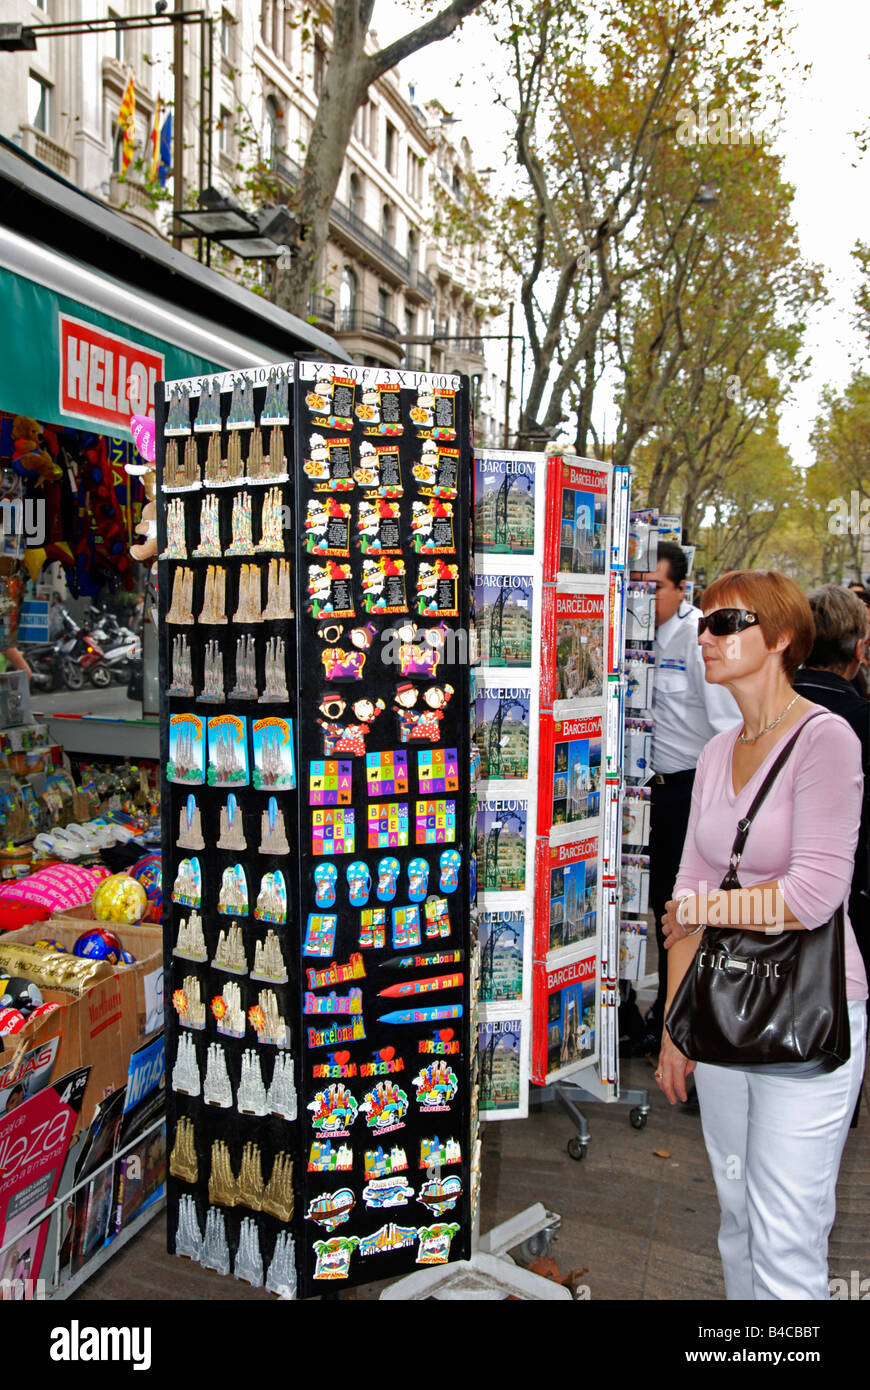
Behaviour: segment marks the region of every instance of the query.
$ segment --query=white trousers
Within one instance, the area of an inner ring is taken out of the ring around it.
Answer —
[[[834,1072],[804,1079],[757,1074],[700,1063],[694,1069],[704,1136],[722,1211],[718,1242],[728,1300],[828,1300],[827,1242],[835,1214],[835,1189],[841,1157],[864,1071],[867,1021],[865,1001],[851,1001],[848,1006],[851,1029],[851,1060]]]

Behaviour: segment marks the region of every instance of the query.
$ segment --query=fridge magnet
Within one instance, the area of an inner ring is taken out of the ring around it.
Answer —
[[[327,1241],[315,1241],[312,1248],[316,1256],[315,1270],[313,1276],[314,1280],[339,1280],[348,1278],[351,1255],[361,1241],[359,1236],[339,1238],[335,1237]]]
[[[176,945],[173,949],[173,955],[196,962],[201,963],[207,959],[207,950],[203,930],[202,919],[197,911],[193,911],[188,919],[181,919],[178,929]]]
[[[416,605],[418,614],[423,617],[440,618],[459,615],[458,602],[458,565],[448,563],[439,557],[433,563],[421,561],[418,572]]]
[[[255,918],[262,921],[277,924],[285,924],[287,920],[287,891],[283,873],[280,870],[263,874],[256,902],[254,914]]]
[[[351,982],[358,979],[365,978],[366,974],[363,958],[359,953],[353,953],[347,963],[340,965],[333,960],[327,967],[319,969],[309,967],[306,971],[306,979],[309,990],[313,990],[331,985]]]
[[[370,803],[367,810],[368,838],[368,849],[375,849],[408,846],[408,803]]]
[[[323,667],[324,679],[329,682],[350,681],[362,681],[367,653],[359,650],[350,651],[333,646],[321,650],[320,656]]]
[[[449,388],[441,388],[419,387],[418,392],[417,403],[410,411],[410,417],[415,426],[419,438],[431,438],[436,440],[453,441],[456,437],[455,412],[455,402],[456,392]]]
[[[396,1074],[404,1070],[404,1062],[402,1058],[396,1055],[395,1047],[390,1046],[376,1050],[372,1055],[373,1061],[360,1064],[360,1075],[366,1077]]]
[[[296,784],[292,721],[276,715],[270,715],[252,721],[253,767],[252,786],[261,789],[294,789]]]
[[[355,813],[353,808],[340,808],[326,807],[314,809],[312,817],[312,853],[319,857],[328,857],[344,854],[353,854],[355,850]]]
[[[227,419],[227,429],[253,428],[256,423],[253,402],[253,383],[245,378],[238,378],[233,382],[230,408]]]
[[[376,498],[372,500],[360,500],[357,518],[357,539],[362,553],[368,555],[378,554],[389,555],[402,555],[399,501],[385,498]]]
[[[333,906],[336,900],[336,894],[335,890],[338,874],[338,870],[334,864],[329,863],[317,866],[314,871],[315,893],[315,902],[318,907],[325,908]]]
[[[346,875],[348,887],[348,894],[350,905],[354,907],[365,907],[369,899],[372,880],[369,868],[363,861],[357,860],[347,866]]]
[[[262,613],[262,620],[285,620],[293,618],[294,614],[291,595],[290,578],[290,561],[273,559],[269,561],[268,578],[268,594],[266,606]],[[259,587],[257,591],[257,603],[259,608]],[[259,586],[259,570],[257,573]]]
[[[269,928],[264,941],[255,943],[255,961],[250,973],[251,980],[267,983],[287,983],[288,975],[278,936]]]
[[[337,914],[313,913],[308,915],[306,933],[303,944],[303,954],[327,959],[333,956],[337,925]]]
[[[400,869],[400,865],[398,860],[391,856],[380,859],[378,863],[378,878],[376,894],[379,902],[385,903],[393,900],[396,894]]]
[[[438,742],[440,735],[439,725],[444,716],[445,708],[453,693],[453,687],[448,684],[430,687],[422,697],[427,708],[421,711],[416,708],[420,697],[418,689],[409,682],[402,682],[396,687],[393,707],[399,723],[400,742],[404,743],[417,739],[429,742]]]
[[[427,795],[459,790],[458,771],[458,755],[456,749],[436,749],[428,752],[418,751],[417,756],[418,788],[421,794]]]
[[[203,477],[205,488],[235,488],[242,482],[244,475],[244,466],[242,461],[241,440],[239,434],[231,434],[226,442],[226,447],[224,451],[222,437],[217,432],[209,435]]]
[[[189,435],[185,441],[181,456],[176,441],[170,441],[167,447],[162,486],[164,491],[182,492],[199,490],[202,485],[202,477],[199,462],[197,443],[193,436]]]
[[[216,847],[220,849],[244,851],[247,847],[243,826],[243,817],[234,793],[230,793],[225,806],[220,808],[220,832]]]
[[[197,786],[205,782],[205,723],[198,715],[191,713],[170,714],[169,725],[169,758],[166,771],[167,781]]]
[[[446,899],[431,895],[426,901],[424,906],[425,932],[427,939],[448,939],[451,933],[451,926],[449,914],[449,906]]]
[[[389,1177],[407,1170],[408,1166],[406,1153],[404,1149],[396,1145],[392,1145],[389,1153],[385,1153],[381,1146],[376,1150],[365,1150],[363,1157],[364,1176],[367,1181]]]
[[[354,406],[356,391],[356,382],[349,375],[333,375],[331,382],[331,391],[328,395],[324,394],[325,384],[323,377],[316,381],[314,392],[310,395],[319,396],[327,401],[326,411],[310,402],[309,396],[305,396],[314,417],[312,423],[321,427],[333,429],[351,429],[354,421]]]
[[[248,1020],[256,1033],[258,1044],[272,1045],[282,1048],[289,1047],[289,1033],[284,1018],[279,1013],[277,999],[272,990],[260,991],[257,1004],[248,1009]]]
[[[199,622],[205,625],[226,625],[228,621],[226,614],[226,569],[211,565],[207,568],[204,586],[203,603],[199,616]],[[191,595],[192,593],[192,571],[191,573]]]
[[[352,1191],[345,1187],[331,1193],[324,1193],[310,1200],[306,1217],[330,1232],[347,1222],[356,1204],[356,1199]]]
[[[222,554],[220,538],[219,513],[219,505],[218,498],[213,495],[207,495],[202,499],[200,507],[200,538],[199,542],[193,551],[193,556],[199,558],[220,558]]]
[[[371,1180],[363,1188],[362,1195],[365,1206],[371,1209],[384,1209],[407,1205],[414,1196],[414,1192],[405,1175],[399,1174],[393,1177]]]
[[[260,854],[282,856],[289,854],[290,850],[285,828],[283,812],[279,810],[276,797],[270,797],[267,808],[261,812],[261,830],[260,843],[258,849]]]
[[[217,912],[226,915],[244,917],[249,916],[248,890],[244,867],[240,862],[225,868],[223,872],[217,907]]]
[[[417,1240],[417,1233],[416,1228],[403,1228],[393,1223],[388,1223],[371,1235],[361,1238],[359,1242],[359,1253],[361,1257],[380,1254],[391,1251],[409,1247]]]
[[[439,862],[440,868],[439,890],[444,893],[450,893],[458,887],[461,864],[461,856],[456,850],[446,850],[441,854]]]
[[[366,1093],[360,1107],[360,1113],[365,1115],[367,1128],[378,1136],[404,1128],[404,1118],[408,1109],[408,1094],[393,1082],[386,1080],[378,1082],[372,1090]]]
[[[353,1152],[350,1146],[343,1144],[334,1150],[329,1140],[323,1141],[316,1138],[311,1146],[307,1168],[308,1172],[321,1172],[350,1171],[353,1167]]]
[[[277,424],[270,429],[268,451],[264,451],[262,432],[258,427],[251,432],[246,469],[246,478],[250,485],[264,485],[287,481],[288,477],[284,433],[283,429]]]
[[[458,1055],[461,1049],[459,1040],[455,1038],[453,1029],[439,1029],[431,1038],[419,1040],[417,1047],[418,1053],[426,1055]]]
[[[258,692],[256,676],[256,645],[252,635],[246,634],[237,639],[235,651],[235,682],[230,692],[230,698],[234,700],[253,700],[257,698]]]
[[[193,425],[194,431],[212,431],[221,429],[220,390],[220,381],[217,377],[202,382],[197,412]]]
[[[335,1015],[362,1015],[362,991],[358,988],[353,988],[345,995],[339,995],[336,991],[332,991],[326,996],[319,996],[310,991],[304,993],[303,1013],[311,1015],[323,1014]]]
[[[458,1077],[446,1061],[438,1060],[426,1065],[411,1081],[417,1092],[416,1099],[421,1111],[427,1113],[448,1111],[458,1088]]]
[[[272,1078],[267,1095],[268,1112],[290,1121],[296,1121],[298,1108],[294,1076],[294,1064],[292,1056],[284,1052],[278,1052],[274,1061]]]
[[[228,713],[210,717],[208,721],[208,751],[209,755],[207,778],[208,786],[243,786],[249,783],[246,718]]]
[[[448,1263],[451,1241],[461,1227],[456,1223],[438,1223],[431,1226],[418,1228],[419,1243],[416,1264],[430,1265]]]
[[[260,425],[290,425],[290,374],[286,367],[270,367],[266,383],[266,396],[260,416]]]
[[[272,637],[266,642],[265,657],[265,689],[259,699],[261,703],[287,703],[289,697],[286,679],[286,659],[284,638]]]
[[[350,558],[350,504],[333,498],[315,497],[308,500],[305,523],[306,536],[305,547],[310,554],[329,557]]]
[[[423,858],[418,857],[411,860],[407,866],[408,880],[408,895],[411,903],[419,903],[425,899],[428,887],[429,866],[427,861]]]
[[[167,692],[171,696],[193,698],[193,689],[190,650],[186,634],[179,634],[173,639],[172,648],[172,668],[173,676],[172,683]]]
[[[246,564],[241,566],[239,577],[237,606],[233,618],[234,624],[246,626],[263,622],[268,614],[261,610],[261,579],[259,566],[255,564]],[[248,635],[247,641],[252,642],[250,634]]]
[[[418,501],[412,502],[412,512],[411,523],[414,552],[425,555],[448,555],[455,554],[455,546],[453,528],[453,507],[450,501],[433,498],[428,504]]]
[[[175,1139],[169,1161],[169,1173],[187,1182],[196,1183],[198,1178],[198,1163],[193,1122],[180,1115],[177,1125]]]
[[[451,1138],[442,1142],[437,1135],[431,1138],[427,1137],[421,1138],[419,1165],[421,1169],[441,1167],[461,1163],[461,1147],[458,1141]]]
[[[366,789],[368,797],[404,794],[408,792],[408,774],[407,753],[401,749],[382,753],[371,753],[366,755]]]
[[[308,765],[308,806],[350,806],[353,766],[352,762],[331,758],[312,761]]]
[[[398,499],[404,495],[401,473],[401,464],[398,446],[394,444],[384,444],[373,446],[365,440],[360,446],[358,467],[354,471],[354,478],[369,500],[375,497]]]
[[[167,542],[163,551],[158,558],[162,560],[183,560],[188,559],[185,529],[185,512],[184,503],[181,498],[176,498],[169,503],[166,514],[167,536]]]
[[[318,1092],[306,1108],[312,1113],[311,1125],[320,1135],[336,1138],[344,1138],[357,1117],[358,1103],[344,1083],[338,1082]]]
[[[217,640],[213,640],[206,643],[204,653],[203,686],[198,697],[200,702],[214,704],[225,703],[226,697],[224,686],[223,656]]]
[[[244,491],[234,495],[233,500],[231,522],[231,540],[226,552],[227,556],[252,556],[256,553],[252,536],[252,500],[250,492]]]
[[[241,927],[235,924],[227,931],[221,930],[212,964],[214,968],[238,975],[247,975],[248,967],[243,941]]]
[[[217,1031],[225,1036],[240,1038],[244,1036],[245,1026],[245,1016],[241,1004],[241,995],[239,985],[235,982],[227,982],[224,986],[221,994],[211,1000],[211,1011],[216,1021]],[[215,1057],[221,1060],[215,1065],[221,1065],[225,1073],[225,1060],[223,1050],[213,1043]],[[211,1057],[212,1047],[209,1051],[209,1065],[212,1065]]]
[[[185,383],[174,385],[168,391],[166,398],[168,408],[164,431],[167,436],[189,434],[191,428],[189,407],[190,395],[190,387]]]
[[[380,949],[385,946],[386,934],[386,910],[381,908],[363,910],[360,915],[360,929],[358,943],[361,949],[371,948]]]
[[[354,1077],[357,1075],[357,1064],[349,1061],[350,1051],[344,1050],[327,1054],[326,1062],[316,1064],[312,1066],[312,1075],[314,1079]]]
[[[172,901],[182,907],[202,907],[202,870],[195,854],[192,859],[181,859],[172,889]]]
[[[416,404],[410,408],[410,418],[416,429],[419,437],[422,432],[430,431],[434,425],[435,411],[435,390],[430,384],[424,382],[418,386]]]
[[[284,513],[281,488],[273,487],[264,494],[260,525],[260,539],[256,545],[256,553],[284,553]]]
[[[435,1214],[439,1215],[455,1208],[457,1202],[462,1194],[462,1181],[457,1175],[452,1175],[444,1179],[435,1178],[429,1180],[422,1185],[416,1199]]]
[[[363,384],[360,403],[355,407],[355,416],[362,422],[364,434],[374,436],[381,435],[400,436],[404,433],[400,410],[401,398],[399,385],[389,383]]]
[[[403,559],[385,555],[377,558],[364,558],[362,565],[362,581],[363,601],[366,612],[378,614],[407,613],[407,600],[405,588],[405,564]]]
[[[317,721],[324,731],[324,752],[328,757],[337,753],[346,753],[356,756],[365,756],[365,738],[371,731],[371,725],[385,707],[384,701],[379,699],[374,702],[366,698],[361,698],[352,704],[352,712],[358,722],[345,723]],[[326,691],[321,698],[320,711],[328,721],[338,721],[346,708],[346,703],[339,691]]]
[[[421,941],[420,924],[420,908],[415,904],[408,906],[392,908],[392,945],[394,949],[403,949],[419,946]]]
[[[166,614],[166,623],[177,625],[192,625],[195,621],[192,609],[193,585],[193,571],[184,566],[179,566],[174,570],[171,602]]]
[[[432,976],[424,979],[405,981],[391,985],[378,992],[378,998],[409,998],[461,987],[464,981],[464,976],[462,972],[454,972],[447,975]]]
[[[338,437],[327,442],[321,434],[315,433],[309,437],[307,455],[303,463],[303,471],[312,482],[315,493],[351,492],[355,488],[349,437]]]
[[[182,988],[174,991],[172,997],[172,1003],[178,1015],[181,1026],[200,1031],[205,1028],[205,1006],[201,999],[199,980],[194,974],[184,978]]]
[[[434,439],[428,438],[423,441],[420,459],[412,468],[412,474],[418,485],[419,495],[453,500],[457,497],[459,470],[459,449],[440,446]]]
[[[434,679],[439,662],[443,657],[446,635],[450,630],[445,623],[430,629],[419,629],[413,621],[386,632],[382,659],[383,664],[398,664],[402,677],[410,677]]]
[[[321,1028],[307,1028],[307,1044],[310,1049],[318,1047],[333,1047],[338,1044],[353,1043],[365,1040],[366,1035],[364,1022],[361,1016],[357,1015],[352,1018],[350,1023],[331,1023]]]
[[[349,564],[342,564],[336,561],[328,561],[326,565],[309,564],[307,578],[308,608],[315,620],[325,617],[338,618],[355,618],[351,568]]]
[[[263,1264],[259,1241],[259,1233],[257,1225],[253,1218],[246,1217],[241,1220],[239,1242],[233,1269],[234,1278],[250,1283],[253,1287],[261,1287],[263,1283]]]

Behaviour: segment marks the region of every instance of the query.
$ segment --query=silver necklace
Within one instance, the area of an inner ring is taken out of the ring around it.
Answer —
[[[770,731],[780,723],[799,697],[799,693],[795,695],[779,716],[764,728],[756,735],[750,738],[746,736],[745,732],[739,736],[739,741],[744,744],[754,744],[766,733]]]

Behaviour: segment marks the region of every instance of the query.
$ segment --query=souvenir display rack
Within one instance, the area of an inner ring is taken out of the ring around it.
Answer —
[[[164,849],[170,1250],[288,1297],[305,1297],[464,1258],[469,1252],[475,1121],[470,1042],[473,968],[468,923],[474,875],[469,768],[470,508],[469,392],[466,379],[302,362],[165,384],[158,406],[158,534],[160,570]]]

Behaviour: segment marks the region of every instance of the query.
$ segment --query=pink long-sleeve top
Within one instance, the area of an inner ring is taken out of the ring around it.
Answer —
[[[783,742],[812,717],[811,727],[804,729],[751,825],[737,875],[743,888],[775,880],[793,917],[809,930],[824,924],[849,895],[861,812],[863,780],[860,742],[845,720],[827,711],[820,715],[811,711],[785,734],[740,792],[735,794],[732,776],[732,756],[742,725],[717,735],[705,746],[698,761],[689,824],[674,896],[716,891],[726,873],[738,821],[745,816]],[[845,915],[845,950],[848,1000],[866,1000],[868,993],[866,973],[851,923]]]

